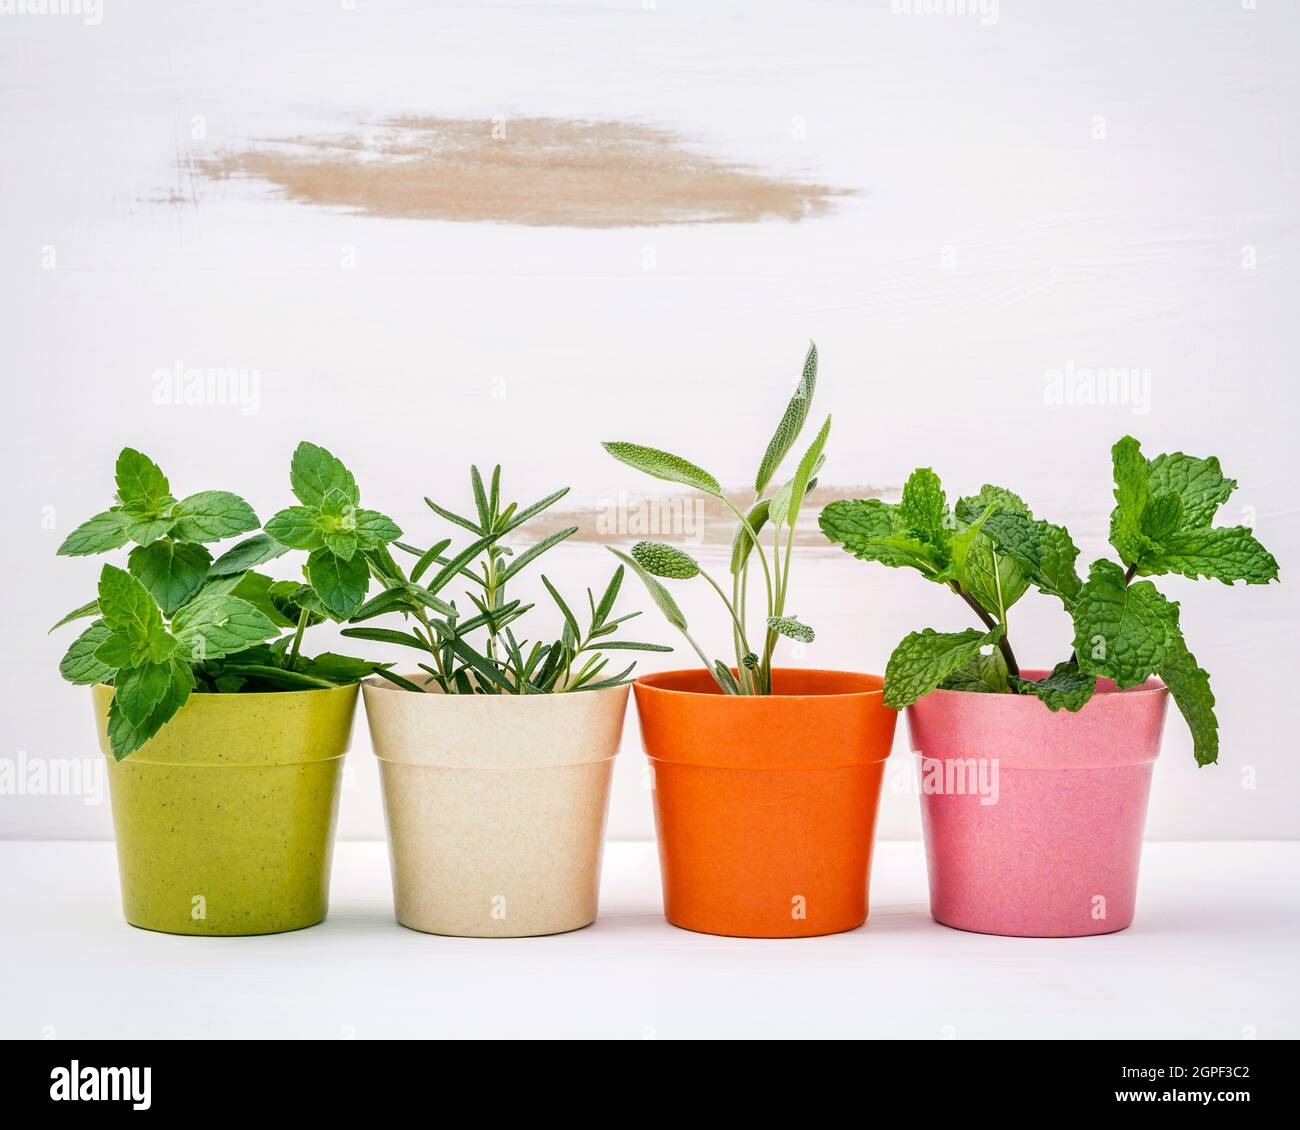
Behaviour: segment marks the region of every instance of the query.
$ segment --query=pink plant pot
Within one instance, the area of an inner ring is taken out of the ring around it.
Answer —
[[[1053,712],[1032,696],[936,690],[907,709],[912,750],[919,758],[922,812],[933,917],[942,924],[964,930],[1008,936],[1069,937],[1109,933],[1127,928],[1133,920],[1142,840],[1153,763],[1158,755],[1169,693],[1157,680],[1123,692],[1107,680],[1099,680],[1097,694],[1079,713]],[[1040,678],[1047,672],[1025,672],[1027,678]]]

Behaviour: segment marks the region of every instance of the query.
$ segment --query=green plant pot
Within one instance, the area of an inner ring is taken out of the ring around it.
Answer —
[[[327,913],[331,855],[343,757],[348,747],[358,687],[257,694],[196,694],[159,733],[125,761],[114,761],[107,742],[106,720],[114,689],[100,684],[92,689],[101,745],[107,759],[125,918],[132,926],[186,935],[255,935],[300,929],[320,923]]]

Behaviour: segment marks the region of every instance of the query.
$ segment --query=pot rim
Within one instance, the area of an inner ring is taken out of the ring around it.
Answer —
[[[436,690],[417,695],[379,676],[370,676],[360,681],[359,685],[365,688],[396,691],[417,700],[426,699],[445,702],[483,702],[497,700],[525,702],[535,702],[539,700],[562,699],[574,700],[582,696],[590,697],[629,691],[632,685],[628,683],[596,690],[518,694],[447,694]],[[397,672],[397,674],[415,681],[432,678],[424,672]]]
[[[1094,695],[1082,709],[1086,709],[1095,701],[1103,701],[1109,697],[1119,698],[1144,697],[1151,695],[1167,695],[1169,691],[1167,686],[1157,678],[1151,677],[1142,684],[1127,688],[1119,688],[1112,680],[1099,676],[1096,680]],[[937,688],[917,701],[936,696],[958,696],[991,701],[1014,700],[1045,705],[1034,694],[996,693]],[[1050,669],[1028,668],[1021,671],[1022,677],[1038,679],[1050,675]],[[912,703],[906,709],[911,710],[917,703]]]
[[[240,699],[252,700],[263,699],[274,699],[279,700],[293,696],[352,690],[360,687],[361,679],[355,682],[329,687],[300,688],[295,690],[287,690],[268,692],[214,692],[195,690],[191,691],[190,696],[213,700]],[[101,689],[115,693],[116,688],[110,684],[101,682],[91,685],[93,689]]]
[[[742,701],[767,701],[820,700],[883,697],[883,676],[861,672],[822,668],[783,667],[773,668],[774,672],[797,672],[804,675],[847,677],[862,679],[879,685],[854,691],[836,691],[806,694],[726,695],[719,689],[697,691],[661,686],[656,680],[700,674],[711,677],[704,667],[691,667],[651,673],[637,677],[633,684],[638,688],[660,694],[684,697]]]

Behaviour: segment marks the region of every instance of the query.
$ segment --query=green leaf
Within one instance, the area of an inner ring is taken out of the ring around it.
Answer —
[[[172,622],[172,631],[194,661],[210,660],[237,653],[255,644],[278,635],[280,630],[266,615],[249,602],[231,595],[204,595],[179,610]]]
[[[762,494],[772,479],[783,460],[793,446],[804,425],[814,395],[817,375],[818,355],[815,343],[810,342],[800,379],[765,453],[755,479],[755,494]]]
[[[292,458],[290,480],[293,493],[304,506],[319,510],[331,492],[336,491],[355,507],[359,502],[359,491],[352,473],[326,449],[304,441],[298,445]]]
[[[671,653],[674,649],[670,646],[666,645],[633,641],[611,640],[602,642],[598,645],[600,651],[615,650],[630,650],[663,653]]]
[[[631,557],[615,548],[605,547],[634,571],[642,581],[655,604],[671,625],[683,631],[687,628],[686,619],[668,590]]]
[[[264,533],[259,533],[237,544],[220,556],[212,564],[208,572],[211,577],[227,576],[241,573],[282,556],[291,548]]]
[[[349,620],[354,624],[383,615],[393,611],[410,611],[414,606],[403,586],[384,590],[361,605]]]
[[[143,723],[137,724],[130,721],[123,712],[116,692],[110,707],[108,721],[108,735],[115,760],[122,760],[138,749],[167,723],[186,702],[195,684],[194,674],[185,663],[172,659],[169,665],[170,680],[167,693]]]
[[[1125,585],[1124,571],[1112,561],[1100,560],[1093,563],[1088,580],[1081,589],[1073,607],[1075,634],[1074,646],[1080,671],[1110,678],[1122,689],[1142,683],[1164,666],[1168,653],[1168,643],[1178,626],[1178,604],[1168,601],[1148,580]]]
[[[123,449],[117,458],[115,474],[118,499],[135,514],[155,514],[170,501],[170,488],[166,477],[158,466],[144,454],[128,447]]]
[[[95,657],[95,653],[111,634],[109,628],[100,620],[96,620],[81,633],[68,649],[60,663],[59,672],[64,679],[76,685],[91,685],[108,681],[114,675],[114,668],[109,667]]]
[[[243,574],[228,594],[248,602],[260,611],[278,627],[283,628],[295,626],[298,609],[293,617],[287,616],[281,609],[284,600],[277,600],[277,594],[284,591],[283,586],[294,582],[275,582],[268,575],[250,571]],[[310,592],[307,586],[296,584],[295,588]]]
[[[390,518],[374,510],[359,508],[354,513],[354,533],[358,543],[362,549],[374,549],[380,545],[389,543],[402,536],[402,531]]]
[[[465,569],[465,566],[475,559],[482,551],[494,543],[499,535],[494,533],[480,538],[443,564],[425,588],[431,594],[436,594]],[[466,572],[467,577],[473,575]]]
[[[1278,561],[1256,540],[1249,527],[1209,527],[1181,532],[1166,538],[1152,556],[1143,559],[1138,569],[1140,575],[1146,576],[1175,573],[1194,579],[1203,577],[1217,579],[1228,585],[1240,579],[1249,584],[1265,584],[1278,578]]]
[[[169,662],[157,663],[146,663],[119,673],[116,679],[114,700],[126,720],[135,726],[145,724],[157,706],[169,694],[171,679]]]
[[[129,540],[127,528],[131,521],[130,516],[121,510],[109,510],[96,515],[75,528],[64,540],[57,551],[57,555],[72,556],[85,556],[109,551],[119,548]]]
[[[664,543],[641,541],[632,546],[631,555],[649,574],[657,577],[671,579],[691,579],[700,573],[700,566],[690,555],[675,547]]]
[[[831,416],[827,415],[822,427],[800,462],[791,485],[791,490],[783,519],[792,531],[795,527],[809,486],[824,461],[822,453],[831,427]],[[773,512],[774,516],[776,508],[774,503]]]
[[[426,689],[400,675],[385,669],[380,669],[374,673],[408,692],[421,693],[428,693]]]
[[[558,591],[544,574],[541,578],[543,584],[560,610],[568,627],[573,634],[575,640],[581,640],[582,634],[577,619]]]
[[[757,536],[769,519],[771,500],[765,499],[755,503],[746,515],[748,530],[745,524],[738,524],[732,540],[732,550],[730,570],[733,576],[738,576],[743,569],[754,546],[754,542],[750,535],[750,530]]]
[[[611,455],[620,461],[656,478],[689,486],[720,498],[722,493],[719,483],[711,474],[682,457],[656,449],[626,442],[605,442],[602,446]]]
[[[492,527],[492,517],[485,488],[481,475],[476,466],[471,465],[470,473],[472,490],[481,529],[486,532]]]
[[[940,579],[946,566],[946,558],[940,549],[906,532],[896,509],[878,499],[861,500],[835,500],[821,510],[820,527],[827,538],[862,560],[875,561],[891,567],[915,567],[930,579]]]
[[[411,647],[428,653],[431,649],[426,642],[412,633],[403,632],[391,629],[375,628],[350,628],[341,629],[340,634],[344,637]]]
[[[266,523],[265,534],[281,545],[294,549],[317,550],[325,544],[318,511],[305,506],[287,507],[276,514]]]
[[[437,563],[446,549],[450,544],[450,539],[445,539],[436,543],[422,554],[411,571],[411,580],[417,582],[427,569],[433,564]]]
[[[178,541],[199,543],[214,542],[256,529],[260,523],[258,517],[246,501],[231,492],[223,491],[202,491],[186,497],[175,505],[171,516],[176,520],[171,534]]]
[[[1035,695],[1054,712],[1063,709],[1076,713],[1092,698],[1096,685],[1096,678],[1092,675],[1081,672],[1076,663],[1067,661],[1056,665],[1048,676],[1041,680],[1033,680],[1016,677],[1010,678],[1010,684],[1018,693]]]
[[[619,565],[611,576],[610,580],[600,599],[596,604],[593,616],[594,623],[604,625],[609,615],[612,611],[621,587],[625,574],[624,566]]]
[[[930,629],[911,633],[896,647],[888,662],[885,675],[884,704],[898,711],[934,690],[948,677],[966,665],[969,660],[983,648],[998,641],[1002,630],[1000,626],[985,633],[970,629],[954,633],[940,633]]]
[[[1142,517],[1152,497],[1148,462],[1141,453],[1138,441],[1130,436],[1125,436],[1112,448],[1116,506],[1112,512],[1110,524],[1110,541],[1127,567],[1139,561],[1155,548],[1151,538],[1143,531]]]
[[[510,564],[498,577],[498,585],[504,584],[516,575],[530,563],[542,554],[554,546],[577,532],[578,527],[574,526],[553,533],[520,554]]]
[[[140,545],[147,546],[169,535],[175,523],[170,516],[134,518],[127,524],[126,530],[128,537]]]
[[[969,657],[963,665],[944,679],[939,685],[941,689],[980,693],[1006,693],[1009,689],[1008,671],[1002,653],[995,648],[990,654],[977,653]]]
[[[1177,452],[1159,455],[1149,462],[1149,482],[1151,491],[1156,494],[1172,492],[1181,498],[1184,525],[1190,529],[1210,526],[1219,507],[1225,503],[1237,486],[1236,481],[1223,476],[1218,458],[1201,459]]]
[[[952,525],[943,488],[937,475],[930,468],[920,468],[912,473],[905,485],[897,509],[898,517],[909,532],[934,545],[941,546],[947,543]]]
[[[336,556],[345,561],[350,561],[358,550],[358,540],[355,534],[349,531],[327,531],[323,533],[324,547]]]
[[[212,561],[210,553],[201,545],[167,541],[159,541],[147,546],[138,546],[131,551],[128,560],[129,570],[144,586],[156,600],[166,615],[171,616],[203,587]]]
[[[1217,762],[1219,749],[1218,722],[1214,712],[1215,698],[1211,689],[1207,672],[1200,667],[1188,649],[1180,631],[1173,631],[1167,640],[1164,660],[1158,673],[1179,708],[1193,736],[1195,757],[1198,765],[1203,766]]]
[[[168,657],[175,648],[175,642],[167,632],[159,609],[152,596],[137,579],[125,571],[106,564],[101,571],[98,601],[104,622],[119,642],[113,652],[115,658],[121,660],[128,652],[133,658],[128,662],[118,662],[114,665],[123,667],[149,661],[160,661]]]
[[[326,549],[317,549],[310,554],[307,564],[308,576],[312,587],[329,613],[337,619],[345,620],[351,617],[364,602],[370,581],[369,569],[364,559],[358,556],[346,561]]]
[[[999,553],[994,540],[981,530],[966,554],[964,566],[959,575],[959,583],[985,610],[1000,618],[1004,611],[1014,606],[1029,588],[1030,583],[1021,564],[1013,557]]]
[[[769,629],[783,636],[805,643],[810,643],[814,641],[815,635],[813,628],[800,622],[795,616],[774,616],[768,618],[766,622]]]
[[[1021,497],[1008,489],[985,483],[978,495],[964,497],[958,500],[955,509],[956,516],[960,521],[973,522],[991,506],[995,512],[1007,512],[1021,514],[1028,518],[1032,518],[1032,513]]]
[[[1000,512],[990,515],[982,529],[994,542],[1003,555],[1012,557],[1022,566],[1025,577],[1047,595],[1059,598],[1068,611],[1072,606],[1081,587],[1075,564],[1079,551],[1064,527],[1054,525],[1044,520],[1034,521],[1017,513]]]
[[[507,521],[503,521],[499,529],[494,531],[498,537],[506,535],[538,514],[544,511],[569,492],[570,488],[564,487],[520,511]]]
[[[307,673],[265,664],[250,664],[234,663],[226,666],[223,678],[231,676],[247,681],[254,680],[286,690],[331,688],[342,684],[326,678]]]
[[[714,666],[714,678],[727,695],[740,695],[744,693],[731,669],[720,660],[716,660]]]
[[[1184,514],[1182,501],[1176,493],[1162,493],[1153,495],[1140,519],[1141,532],[1158,544],[1176,533],[1184,525]]]
[[[442,507],[426,496],[424,501],[434,512],[444,519],[477,535],[483,535],[492,532],[485,531],[472,521]]]
[[[68,613],[49,629],[47,635],[68,623],[92,615],[99,615],[98,599],[89,602]]]

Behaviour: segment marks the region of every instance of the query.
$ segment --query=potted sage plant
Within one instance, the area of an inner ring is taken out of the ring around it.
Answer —
[[[651,763],[666,917],[675,925],[705,933],[759,937],[809,936],[850,930],[864,923],[875,821],[885,760],[891,749],[896,715],[884,705],[879,675],[773,666],[775,650],[783,637],[802,643],[814,641],[814,630],[790,612],[792,556],[799,516],[822,465],[831,422],[828,415],[788,479],[781,483],[777,474],[803,431],[815,390],[819,354],[810,344],[795,390],[758,465],[751,497],[737,504],[710,472],[680,456],[626,441],[605,443],[607,453],[648,475],[699,490],[723,504],[736,518],[727,576],[721,583],[683,549],[662,543],[640,542],[628,554],[610,549],[640,577],[657,607],[700,657],[701,667],[641,676],[634,686],[644,745]],[[716,593],[733,661],[712,658],[697,641],[664,581],[707,584]],[[756,603],[762,611],[756,627],[748,614]]]
[[[201,491],[178,500],[158,464],[126,447],[116,461],[116,501],[69,533],[58,553],[82,557],[131,547],[124,567],[103,565],[96,597],[55,624],[90,619],[59,665],[65,680],[91,688],[103,752],[107,758],[125,916],[131,925],[177,934],[238,935],[279,932],[314,925],[327,913],[330,860],[342,760],[348,744],[360,680],[383,666],[330,652],[308,657],[302,650],[304,630],[326,619],[345,620],[364,601],[369,575],[348,565],[357,553],[396,538],[401,532],[385,516],[360,508],[356,482],[342,463],[322,448],[303,442],[293,456],[290,481],[301,505],[276,516],[264,531],[240,542],[214,560],[210,545],[259,529],[259,519],[246,501],[227,491]],[[274,580],[256,568],[287,553],[291,547],[310,549],[303,581]]]
[[[1236,487],[1215,458],[1201,459],[1178,452],[1147,459],[1133,437],[1123,437],[1112,450],[1115,491],[1108,537],[1118,559],[1098,558],[1081,579],[1074,564],[1079,552],[1065,528],[1035,517],[1019,495],[990,485],[950,507],[937,476],[927,468],[912,473],[896,505],[878,499],[833,501],[821,513],[820,526],[829,539],[863,560],[914,569],[962,599],[980,626],[957,632],[913,631],[895,648],[885,671],[885,705],[907,710],[913,750],[920,756],[922,805],[933,916],[943,924],[972,931],[1017,936],[1082,936],[1120,931],[1131,924],[1152,767],[1160,748],[1167,701],[1172,696],[1191,732],[1199,766],[1218,759],[1219,738],[1209,677],[1188,648],[1179,621],[1179,604],[1165,597],[1148,577],[1170,575],[1263,585],[1278,578],[1277,562],[1246,526],[1214,526],[1215,514]],[[1009,611],[1031,587],[1060,603],[1073,622],[1072,653],[1049,670],[1021,668],[1008,631]]]
[[[356,611],[345,636],[406,647],[416,653],[415,671],[379,671],[363,685],[367,717],[381,771],[397,920],[412,929],[435,934],[481,937],[533,936],[576,930],[595,921],[610,779],[621,736],[633,664],[615,671],[611,653],[622,651],[671,651],[668,646],[611,638],[636,612],[614,615],[625,569],[618,567],[598,596],[588,588],[582,616],[544,574],[539,579],[563,626],[555,640],[522,638],[524,618],[535,606],[514,595],[528,567],[578,530],[561,528],[520,550],[504,541],[563,497],[567,487],[523,508],[502,498],[499,465],[486,483],[477,468],[470,469],[473,517],[466,517],[426,498],[430,510],[472,539],[459,550],[445,537],[424,548],[394,543],[416,559],[407,571],[382,547],[366,557],[383,590]],[[402,617],[402,628],[363,626],[383,615]]]

